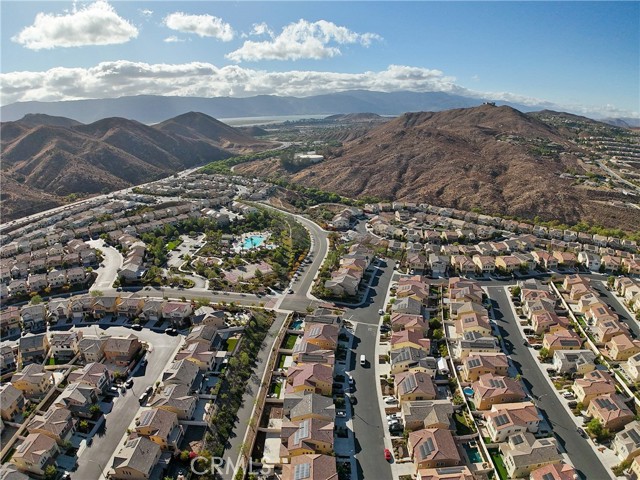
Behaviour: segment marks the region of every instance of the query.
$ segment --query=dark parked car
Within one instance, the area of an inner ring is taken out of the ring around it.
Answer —
[[[143,329],[142,325],[138,324],[133,324],[131,328],[137,331],[141,331]]]

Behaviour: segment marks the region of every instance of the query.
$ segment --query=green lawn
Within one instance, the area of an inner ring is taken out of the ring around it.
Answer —
[[[491,452],[491,457],[499,474],[500,480],[508,480],[509,478],[502,456],[499,452]]]
[[[298,337],[297,335],[289,334],[288,333],[284,340],[282,349],[292,350]]]
[[[235,348],[238,341],[238,338],[230,338],[226,340],[226,346],[225,350],[231,352],[233,352]]]
[[[279,397],[281,392],[282,384],[281,382],[277,382],[275,385],[274,389],[274,393]]]
[[[284,365],[286,360],[288,356],[289,355],[281,355],[279,360],[278,367],[279,368],[284,368]]]
[[[170,251],[175,250],[182,242],[182,240],[178,239],[179,240],[172,241],[168,243],[167,244],[167,250]]]
[[[456,426],[456,432],[460,435],[467,435],[475,432],[469,425],[463,414],[459,413],[454,414],[454,419]]]

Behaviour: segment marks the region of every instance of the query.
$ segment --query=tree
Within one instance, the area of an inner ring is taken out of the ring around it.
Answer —
[[[439,347],[439,352],[441,357],[447,357],[448,355],[448,350],[446,344],[441,344]]]
[[[57,474],[57,470],[55,466],[56,465],[50,465],[45,468],[44,474],[45,472],[45,478],[48,480],[52,480],[56,478]]]
[[[239,467],[237,471],[235,477],[234,475],[234,480],[244,480],[244,472],[242,467]]]
[[[92,297],[100,297],[104,296],[103,292],[100,290],[92,290],[90,293]]]
[[[36,305],[41,304],[43,300],[41,296],[36,294],[31,299],[30,303],[34,305]]]
[[[442,339],[444,337],[444,333],[442,329],[437,329],[433,331],[432,335],[433,339],[438,340]]]
[[[613,288],[615,281],[615,276],[610,275],[607,279],[607,284],[609,288]]]
[[[545,361],[551,357],[551,354],[548,348],[542,348],[539,352],[539,356],[542,361]]]
[[[86,420],[81,420],[79,423],[79,429],[83,431],[87,431],[88,429],[89,424],[88,423]]]
[[[101,412],[101,409],[99,405],[97,404],[92,404],[89,408],[89,410],[92,415],[96,415]]]
[[[511,293],[513,297],[517,297],[520,296],[521,292],[521,288],[518,286],[516,286],[512,288]]]

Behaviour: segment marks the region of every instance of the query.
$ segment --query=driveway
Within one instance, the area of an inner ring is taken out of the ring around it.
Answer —
[[[554,435],[560,444],[564,448],[578,472],[586,479],[606,479],[611,478],[611,474],[602,464],[586,440],[577,433],[575,423],[557,397],[549,384],[544,377],[531,350],[522,344],[522,337],[518,329],[517,321],[511,310],[508,297],[503,287],[495,288],[488,287],[488,293],[493,305],[495,318],[506,346],[507,351],[528,389],[537,400],[536,404],[552,427]]]
[[[111,288],[118,275],[118,270],[123,266],[123,257],[115,248],[105,244],[104,240],[99,239],[85,242],[93,248],[100,249],[103,253],[103,266],[96,268],[95,271],[98,275],[96,280],[90,290],[106,290]]]
[[[72,473],[72,479],[84,480],[101,478],[100,472],[107,470],[111,467],[110,462],[112,456],[121,445],[122,438],[140,408],[138,399],[147,387],[154,384],[172,358],[172,354],[183,340],[182,336],[170,336],[145,329],[138,332],[133,332],[140,340],[148,343],[152,349],[151,353],[147,353],[149,361],[145,369],[138,368],[133,372],[134,386],[126,393],[114,398],[112,411],[105,415],[105,421],[102,428],[98,431],[91,446],[80,453],[78,460],[78,469]],[[106,329],[99,327],[82,327],[73,329],[82,331],[86,335],[98,335],[102,332],[111,335],[128,335],[133,330],[122,327],[110,327]]]

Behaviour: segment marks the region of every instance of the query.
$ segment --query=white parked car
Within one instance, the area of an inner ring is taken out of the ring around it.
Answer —
[[[387,420],[387,421],[396,420],[400,420],[401,418],[401,414],[399,413],[394,413],[386,416]]]
[[[395,397],[391,396],[387,396],[383,398],[385,404],[393,404],[397,403],[397,401]]]
[[[575,397],[575,396],[572,392],[568,391],[566,391],[562,393],[562,396],[567,399],[574,399]]]
[[[385,312],[384,309],[379,309],[378,314],[380,315],[384,315]]]

